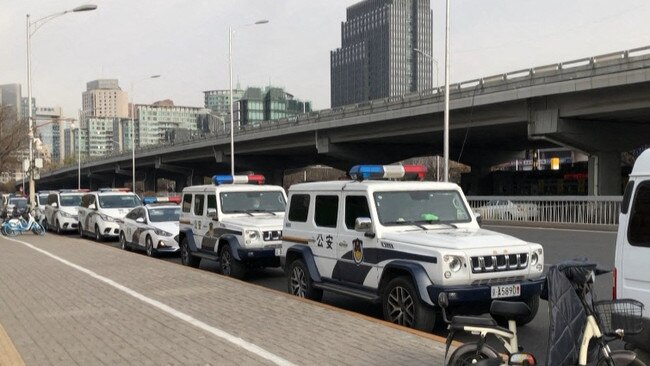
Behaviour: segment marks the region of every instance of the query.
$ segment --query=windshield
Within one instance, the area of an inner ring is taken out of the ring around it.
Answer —
[[[64,207],[73,206],[78,206],[80,205],[83,194],[76,194],[74,195],[61,195],[60,198],[60,206]]]
[[[109,195],[99,196],[99,203],[100,207],[108,209],[115,208],[131,208],[136,207],[141,205],[141,201],[136,195],[132,194],[125,194],[123,195]]]
[[[27,205],[27,199],[25,198],[13,198],[9,200],[9,204],[14,205],[17,207],[22,208],[26,207]]]
[[[284,212],[286,203],[284,196],[281,191],[253,191],[251,192],[224,192],[220,194],[221,210],[224,213],[259,212]]]
[[[151,208],[148,210],[149,216],[149,220],[152,222],[159,222],[178,221],[181,212],[180,207],[173,207],[169,208]]]
[[[425,224],[434,224],[439,223],[450,224],[464,222],[470,222],[471,218],[467,209],[460,195],[457,191],[412,191],[408,192],[375,192],[374,199],[380,223],[384,225]]]
[[[47,194],[41,194],[43,195],[39,195],[38,198],[39,205],[43,206],[47,204],[47,200],[49,195]]]

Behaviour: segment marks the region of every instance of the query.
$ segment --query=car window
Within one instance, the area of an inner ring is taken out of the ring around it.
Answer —
[[[209,195],[208,196],[208,200],[207,204],[208,204],[207,208],[210,209],[217,209],[216,196],[217,195],[211,194]]]
[[[99,206],[106,209],[117,208],[131,208],[136,207],[141,205],[141,201],[136,195],[132,194],[126,194],[122,195],[103,195],[99,196]]]
[[[57,203],[57,194],[50,194],[48,197],[48,204],[51,205],[53,203]]]
[[[137,210],[133,209],[135,210],[130,211],[125,217],[131,220],[135,220],[137,216]]]
[[[196,194],[194,198],[194,214],[198,216],[202,216],[204,212],[204,207],[205,195],[201,194]]]
[[[221,209],[223,213],[237,213],[250,211],[255,212],[281,212],[285,210],[286,203],[283,193],[280,191],[247,191],[245,192],[224,192],[220,193]]]
[[[43,206],[47,204],[47,200],[49,195],[47,194],[41,194],[39,195],[38,196],[38,204],[41,206]]]
[[[149,212],[149,218],[151,222],[161,222],[178,221],[179,219],[181,210],[180,207],[166,207],[164,208],[150,208],[148,214]]]
[[[82,197],[82,195],[71,194],[67,194],[65,195],[61,195],[60,198],[60,206],[65,207],[74,207],[79,205],[81,201]]]
[[[630,212],[630,218],[628,226],[628,240],[631,245],[642,247],[650,247],[650,182],[643,182],[638,186]]]
[[[27,199],[23,198],[12,198],[11,200],[10,198],[9,204],[12,204],[19,208],[23,208],[27,206]]]
[[[186,213],[189,213],[191,210],[192,195],[190,194],[185,194],[183,197],[182,207],[182,211]]]
[[[306,222],[308,217],[308,213],[310,201],[310,196],[306,194],[294,194],[291,198],[290,206],[288,216],[288,221],[301,222]]]
[[[338,196],[323,195],[321,196],[316,196],[315,203],[315,213],[314,220],[317,226],[335,228],[336,226],[338,210]]]
[[[358,217],[370,217],[368,202],[366,196],[347,196],[345,200],[345,224],[348,229],[354,229],[355,225],[355,222]]]
[[[411,223],[456,223],[471,222],[469,212],[462,199],[458,191],[408,191],[378,192],[374,193],[374,200],[381,225],[401,225]]]

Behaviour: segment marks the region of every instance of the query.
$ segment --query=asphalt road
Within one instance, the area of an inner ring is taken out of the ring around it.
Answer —
[[[614,265],[614,257],[616,232],[517,227],[499,226],[484,226],[488,229],[515,236],[524,240],[542,244],[544,248],[546,269],[552,265],[567,259],[586,257],[599,263],[601,267],[611,269]],[[548,310],[547,303],[542,299],[537,317],[530,323],[518,329],[519,341],[526,351],[534,354],[540,364],[544,364],[548,337]],[[357,299],[325,292],[323,302],[337,307],[375,317],[381,318],[381,310],[379,306]],[[286,291],[286,279],[281,269],[265,269],[250,273],[246,280],[255,284],[280,291]],[[596,299],[611,299],[612,279],[611,274],[605,274],[598,277],[596,281]],[[200,268],[211,272],[220,273],[216,262],[202,261]],[[447,333],[444,324],[439,324],[433,332],[444,337]],[[161,259],[180,263],[180,258],[167,256]],[[472,336],[466,336],[458,339],[462,341],[470,341]],[[119,248],[118,242],[107,242],[106,244]],[[621,347],[615,343],[614,347]],[[650,364],[650,360],[645,361]]]

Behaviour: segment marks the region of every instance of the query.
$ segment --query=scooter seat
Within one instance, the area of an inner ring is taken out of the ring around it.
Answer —
[[[476,326],[489,327],[496,326],[497,324],[494,319],[485,317],[463,316],[453,316],[451,323],[451,327],[461,329],[465,326]]]
[[[490,310],[490,314],[500,316],[510,319],[516,317],[527,317],[531,315],[531,311],[529,307],[526,303],[520,302],[503,301],[499,300],[494,300],[491,305]]]

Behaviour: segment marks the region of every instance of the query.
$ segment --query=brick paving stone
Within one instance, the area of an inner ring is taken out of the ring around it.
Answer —
[[[189,268],[76,238],[49,234],[43,237],[25,235],[17,238],[107,278],[230,334],[239,337],[297,365],[443,365],[444,345],[432,339],[390,327],[375,321],[215,274],[211,272]],[[259,365],[271,362],[168,314],[121,291],[21,244],[0,237],[0,321],[28,365],[106,364],[117,365]]]

